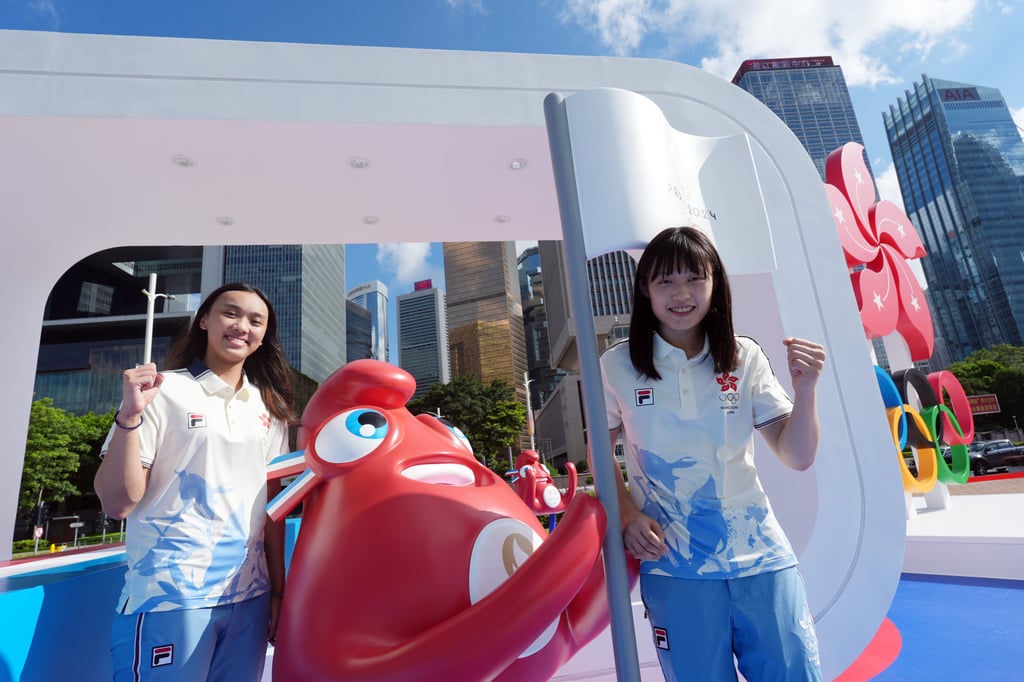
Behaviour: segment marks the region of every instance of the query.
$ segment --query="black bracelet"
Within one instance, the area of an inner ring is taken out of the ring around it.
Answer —
[[[284,592],[272,591],[270,593],[271,597],[276,597],[283,598],[284,596]]]
[[[119,410],[115,412],[114,418],[114,422],[116,426],[123,430],[130,431],[137,429],[141,426],[144,421],[143,415],[141,413],[139,416],[140,422],[134,426],[129,427],[124,425],[118,421],[117,417],[119,413]]]

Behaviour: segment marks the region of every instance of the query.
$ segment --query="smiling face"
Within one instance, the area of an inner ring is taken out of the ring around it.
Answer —
[[[712,277],[704,273],[696,273],[684,268],[672,272],[656,274],[647,280],[645,288],[651,303],[652,311],[658,322],[658,332],[669,343],[686,351],[691,358],[703,348],[704,334],[701,323],[710,309],[713,289]]]
[[[246,359],[259,348],[266,332],[269,314],[267,306],[257,293],[241,291],[225,291],[216,298],[209,311],[200,318],[199,327],[207,331],[207,348],[203,359],[206,365],[218,375],[233,371],[240,371]]]

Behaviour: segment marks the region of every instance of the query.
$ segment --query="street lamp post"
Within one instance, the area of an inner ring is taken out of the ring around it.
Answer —
[[[526,398],[527,421],[527,425],[530,441],[530,450],[536,451],[534,433],[534,421],[531,404],[530,389],[530,385],[532,381],[529,377],[528,372],[524,372],[524,382]]]
[[[148,283],[148,289],[144,289],[143,292],[147,297],[147,306],[146,325],[144,341],[143,364],[147,364],[151,362],[154,317],[155,313],[155,299],[161,297],[170,300],[176,298],[172,295],[156,293],[157,273],[150,273]]]

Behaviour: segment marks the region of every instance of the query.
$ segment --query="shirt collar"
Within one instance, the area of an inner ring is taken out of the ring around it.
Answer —
[[[655,359],[665,361],[675,353],[677,353],[684,363],[691,363],[696,364],[702,362],[708,355],[710,350],[709,341],[705,334],[704,339],[703,348],[697,355],[692,358],[687,358],[685,352],[681,349],[671,344],[662,337],[656,332],[654,336],[654,346],[653,350]]]
[[[207,393],[211,395],[222,393],[232,396],[236,393],[233,388],[225,383],[222,379],[206,366],[201,358],[197,358],[186,368],[189,372],[200,384]],[[248,397],[250,384],[243,369],[242,378],[242,385],[237,393],[238,397],[243,399]]]

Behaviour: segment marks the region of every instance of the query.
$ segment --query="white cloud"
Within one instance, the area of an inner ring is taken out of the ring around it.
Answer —
[[[661,11],[653,8],[651,0],[566,0],[565,7],[561,14],[562,21],[566,23],[576,23],[598,34],[602,44],[610,48],[615,55],[625,55],[634,53],[648,33],[656,29],[660,21]]]
[[[862,0],[858,3],[824,2],[817,0],[764,0],[755,4],[745,0],[565,0],[562,21],[576,24],[598,35],[602,43],[616,54],[637,54],[645,40],[663,42],[671,53],[679,54],[698,45],[707,56],[701,62],[702,68],[723,77],[732,77],[742,60],[756,58],[830,55],[842,66],[849,85],[872,85],[896,82],[886,63],[927,56],[941,42],[943,54],[955,54],[965,49],[954,37],[970,20],[980,0],[935,0],[931,2],[901,2],[897,0]]]
[[[486,15],[487,11],[483,4],[483,0],[446,0],[446,3],[452,12],[472,12]]]
[[[29,9],[50,19],[52,23],[51,30],[59,30],[61,23],[61,16],[53,0],[31,0],[28,4]]]
[[[881,199],[886,199],[896,204],[905,211],[905,208],[894,164],[890,163],[875,179],[875,183]]]
[[[436,271],[428,260],[431,254],[431,243],[386,243],[378,244],[376,259],[379,266],[386,273],[392,275],[390,286],[401,287],[422,279],[436,278]]]

